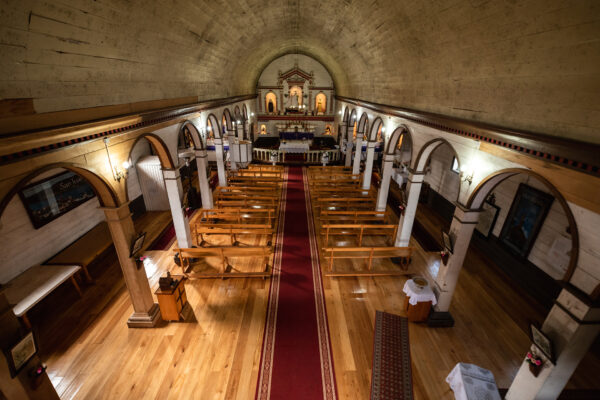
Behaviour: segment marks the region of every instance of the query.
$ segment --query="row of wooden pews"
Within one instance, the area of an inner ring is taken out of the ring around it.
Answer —
[[[374,276],[409,275],[408,268],[412,257],[413,247],[395,247],[394,243],[397,231],[397,224],[392,222],[388,213],[381,211],[374,211],[376,207],[376,192],[372,189],[366,190],[361,188],[361,176],[352,174],[351,168],[338,166],[328,167],[309,167],[308,172],[310,194],[314,209],[315,225],[322,240],[322,256],[328,261],[326,276]],[[345,259],[344,270],[334,269],[334,260]],[[394,262],[380,263],[382,268],[373,268],[373,259],[391,260]],[[360,260],[359,264],[352,260]]]
[[[216,208],[208,210],[201,210],[193,221],[192,229],[197,248],[175,248],[176,258],[186,276],[192,278],[214,278],[257,277],[265,279],[271,275],[274,240],[278,230],[279,212],[285,168],[278,166],[256,166],[250,165],[246,170],[230,171],[228,178],[229,186],[215,188],[214,195]],[[245,243],[243,237],[249,238]]]

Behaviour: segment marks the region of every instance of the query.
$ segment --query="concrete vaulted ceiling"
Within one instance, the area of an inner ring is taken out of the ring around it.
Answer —
[[[290,53],[304,53],[320,61],[331,72],[338,95],[466,118],[592,142],[600,142],[597,132],[600,122],[600,1],[539,0],[521,1],[471,0],[372,0],[292,0],[188,1],[178,0],[133,1],[102,0],[95,1],[65,0],[52,2],[32,0],[2,0],[0,35],[2,52],[0,92],[1,99],[32,99],[35,113],[192,96],[201,100],[253,93],[261,70],[276,57]]]

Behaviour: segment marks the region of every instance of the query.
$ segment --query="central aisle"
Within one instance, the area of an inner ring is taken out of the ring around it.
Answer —
[[[265,330],[259,379],[257,390],[257,399],[284,399],[288,400],[303,399],[336,399],[336,393],[322,282],[313,224],[311,216],[311,207],[306,176],[302,167],[292,167],[287,171],[279,223],[279,234],[276,244],[273,273]]]

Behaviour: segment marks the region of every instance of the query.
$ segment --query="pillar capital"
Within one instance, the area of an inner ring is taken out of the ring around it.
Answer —
[[[205,149],[196,149],[194,153],[196,158],[206,158],[207,156],[207,150]]]
[[[218,138],[216,136],[213,140],[215,145],[217,146],[221,146],[223,145],[223,141],[222,138]]]
[[[165,180],[175,180],[180,178],[180,173],[179,169],[163,169],[163,176]]]
[[[383,161],[387,163],[393,163],[395,159],[395,155],[393,154],[384,154],[383,157]]]
[[[424,182],[425,175],[420,173],[414,173],[409,170],[408,181],[408,182],[412,184],[413,183],[419,184]]]
[[[477,224],[481,211],[479,210],[468,209],[456,202],[456,206],[453,218],[460,224]]]
[[[376,147],[376,143],[378,142],[375,141],[368,141],[367,144],[367,148],[370,149],[374,149]]]

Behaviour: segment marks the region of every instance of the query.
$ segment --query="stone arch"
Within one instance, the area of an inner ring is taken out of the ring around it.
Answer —
[[[385,154],[394,155],[399,141],[401,137],[405,136],[409,137],[411,145],[411,160],[412,158],[412,142],[413,144],[412,136],[409,129],[404,124],[394,130],[385,148]]]
[[[349,130],[353,129],[354,125],[356,122],[357,116],[356,118],[357,112],[356,114],[356,109],[353,109],[349,116],[348,121],[347,120],[348,124],[347,125]]]
[[[215,115],[211,113],[207,118],[206,125],[206,130],[212,132],[215,138],[220,139],[222,138],[222,135],[220,127],[218,120]]]
[[[117,207],[120,203],[118,196],[110,184],[95,170],[88,167],[72,163],[64,163],[59,163],[48,164],[34,170],[21,179],[9,190],[0,203],[0,216],[2,215],[12,198],[33,179],[40,174],[53,169],[60,168],[74,172],[86,180],[90,184],[99,200],[102,207]]]
[[[171,155],[167,146],[161,138],[155,134],[151,133],[146,133],[137,137],[130,148],[129,152],[128,159],[131,159],[131,155],[134,148],[138,141],[145,139],[149,141],[152,147],[158,156],[161,163],[163,169],[175,169],[176,166],[172,159]]]
[[[346,107],[344,111],[343,116],[342,122],[347,122],[348,120],[348,111],[349,107]]]
[[[363,112],[363,113],[360,118],[359,121],[357,129],[357,133],[364,134],[366,131],[368,127],[368,118],[367,113]]]
[[[226,128],[227,131],[231,131],[233,130],[233,126],[231,114],[228,108],[225,108],[223,112],[223,121],[225,126],[222,128]]]
[[[427,161],[434,150],[444,143],[450,147],[454,153],[460,169],[461,162],[457,150],[445,139],[441,138],[437,138],[428,142],[421,148],[414,164],[414,170],[418,172],[423,172],[425,168]]]
[[[564,276],[560,280],[567,283],[571,278],[577,265],[579,250],[579,241],[577,225],[573,214],[565,198],[555,186],[543,176],[531,170],[522,168],[507,168],[495,172],[486,177],[478,184],[469,197],[466,204],[467,209],[480,210],[485,200],[496,187],[505,180],[513,176],[520,174],[525,174],[534,178],[545,185],[562,206],[568,221],[570,230],[572,247],[570,261]]]
[[[236,105],[234,109],[234,115],[236,120],[240,120],[241,122],[242,117],[240,109],[238,105]]]
[[[374,121],[369,132],[368,139],[371,143],[377,140],[377,136],[379,129],[383,126],[383,122],[381,118],[377,117]]]
[[[195,150],[204,150],[205,146],[199,131],[193,123],[193,122],[187,120],[182,123],[179,131],[182,135],[185,128],[189,129],[191,139],[192,139]]]
[[[243,104],[242,109],[242,114],[244,122],[248,121],[248,115],[247,108],[245,104]]]

